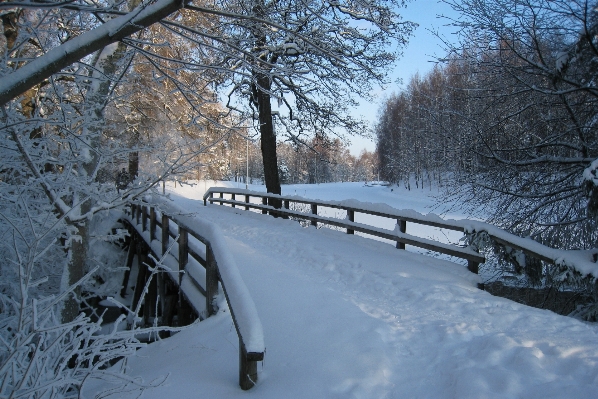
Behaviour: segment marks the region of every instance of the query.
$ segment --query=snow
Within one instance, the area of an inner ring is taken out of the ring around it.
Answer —
[[[491,295],[476,288],[477,278],[462,265],[399,249],[385,243],[328,229],[303,228],[295,222],[222,206],[202,206],[203,184],[169,189],[176,205],[195,213],[197,219],[216,224],[260,315],[267,350],[264,362],[258,367],[259,379],[256,386],[247,392],[238,387],[238,339],[226,306],[215,316],[193,325],[170,338],[153,343],[138,351],[127,363],[128,374],[149,383],[167,377],[163,383],[142,393],[143,398],[194,398],[198,396],[213,398],[511,398],[594,398],[598,387],[598,326],[523,305]],[[426,212],[434,202],[427,191],[407,191],[385,187],[364,187],[363,183],[284,187],[283,193],[340,201],[350,198]],[[122,398],[137,397],[140,391],[122,392],[117,397]]]

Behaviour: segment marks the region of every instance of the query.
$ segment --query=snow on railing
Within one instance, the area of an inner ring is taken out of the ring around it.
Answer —
[[[211,187],[204,195],[204,204],[210,203],[227,204],[231,206],[258,209],[265,213],[283,217],[293,217],[310,220],[313,226],[319,222],[345,228],[348,234],[358,231],[379,237],[390,239],[397,242],[397,248],[404,249],[406,244],[462,258],[468,260],[468,270],[478,273],[479,264],[485,262],[485,258],[479,254],[475,246],[466,248],[435,242],[406,234],[407,222],[464,232],[468,236],[486,234],[496,243],[505,247],[517,250],[528,256],[559,266],[571,269],[585,276],[598,277],[598,264],[594,262],[594,257],[598,255],[596,250],[564,250],[547,247],[531,239],[517,236],[490,224],[478,221],[464,219],[460,220],[446,220],[435,214],[422,214],[413,210],[400,210],[384,204],[363,203],[357,200],[325,201],[309,199],[298,196],[287,196],[233,188]],[[392,231],[354,222],[356,213],[360,213],[393,219],[397,221],[396,229]],[[343,210],[347,212],[345,220],[317,215],[318,206]],[[290,210],[290,203],[308,204],[311,208],[311,214]],[[259,198],[258,203],[251,203],[251,198]],[[244,201],[236,200],[237,196],[242,196]],[[271,206],[281,204],[282,208]],[[225,194],[230,197],[224,199]],[[214,197],[219,193],[219,198]]]
[[[257,362],[263,360],[265,352],[263,329],[258,313],[249,291],[242,278],[234,259],[228,250],[221,231],[215,224],[186,215],[184,211],[166,203],[158,203],[159,213],[153,206],[143,205],[132,205],[129,220],[131,224],[149,245],[156,258],[160,258],[171,244],[171,239],[178,237],[178,243],[174,244],[176,264],[171,277],[195,309],[197,313],[204,317],[208,317],[216,313],[217,307],[215,302],[218,291],[218,281],[221,283],[239,339],[240,363],[240,387],[245,390],[250,389],[257,381]],[[197,270],[198,264],[205,267],[205,274]],[[201,303],[201,295],[205,296],[205,311]],[[190,240],[189,236],[195,238],[199,243]],[[159,226],[161,235],[156,234]],[[201,248],[200,243],[204,244],[205,249]]]

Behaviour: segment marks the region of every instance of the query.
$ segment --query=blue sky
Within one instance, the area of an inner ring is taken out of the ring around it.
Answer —
[[[444,53],[441,46],[443,42],[430,31],[437,31],[450,41],[454,36],[450,27],[445,26],[448,21],[437,16],[442,15],[449,15],[454,16],[455,14],[449,6],[436,0],[413,0],[400,12],[405,19],[419,24],[406,49],[402,58],[397,62],[391,77],[393,82],[400,78],[406,85],[410,78],[417,73],[424,74],[432,69],[434,56],[442,56]],[[377,118],[378,111],[383,100],[391,94],[399,91],[401,87],[398,83],[393,83],[385,88],[379,88],[377,92],[379,98],[373,103],[363,103],[356,111],[373,124]],[[375,143],[368,139],[353,137],[350,149],[352,154],[357,155],[365,148],[370,151],[375,150]]]

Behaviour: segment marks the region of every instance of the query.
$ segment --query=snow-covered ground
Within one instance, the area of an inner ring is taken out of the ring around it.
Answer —
[[[303,228],[295,222],[216,205],[204,207],[201,200],[204,184],[171,190],[173,200],[202,219],[218,223],[256,305],[263,325],[267,351],[264,362],[259,367],[259,382],[253,389],[245,392],[238,387],[238,339],[228,311],[224,308],[216,316],[191,326],[173,337],[147,346],[127,362],[128,374],[159,385],[143,392],[143,398],[351,398],[594,398],[598,391],[598,326],[498,298],[476,288],[478,278],[461,265],[411,252],[396,250],[392,245],[327,229]],[[406,191],[384,187],[364,187],[362,182],[345,184],[284,186],[283,193],[330,200],[353,198],[366,202],[384,202],[396,207],[427,212],[434,202],[429,196],[430,191]],[[139,389],[115,395],[119,398],[138,397]]]

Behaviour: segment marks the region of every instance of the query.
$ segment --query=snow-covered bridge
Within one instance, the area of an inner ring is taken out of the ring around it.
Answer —
[[[216,223],[221,227],[226,243],[252,296],[263,325],[266,351],[264,362],[259,365],[260,381],[251,391],[241,391],[237,384],[238,339],[224,299],[217,314],[167,339],[149,345],[128,362],[129,375],[142,377],[146,383],[161,382],[158,386],[144,391],[143,398],[247,397],[280,398],[472,398],[492,397],[594,398],[598,387],[598,345],[597,326],[522,305],[489,294],[476,288],[480,278],[461,265],[406,251],[398,251],[388,244],[327,229],[303,228],[296,222],[221,206],[204,207],[201,201],[177,197],[175,202],[199,219]]]

